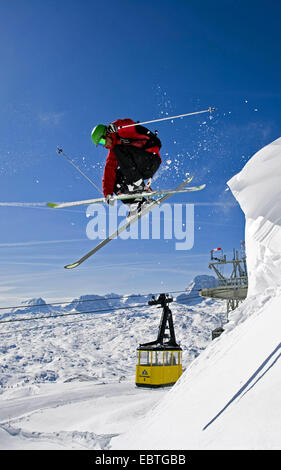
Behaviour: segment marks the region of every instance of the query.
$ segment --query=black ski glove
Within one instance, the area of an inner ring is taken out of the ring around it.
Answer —
[[[112,123],[111,122],[107,128],[107,132],[110,133],[116,133],[117,131],[118,130],[116,125]]]

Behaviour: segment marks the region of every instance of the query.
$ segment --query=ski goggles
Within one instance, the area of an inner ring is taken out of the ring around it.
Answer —
[[[106,143],[106,139],[103,135],[103,137],[101,137],[98,143],[98,145],[100,145],[104,146]]]

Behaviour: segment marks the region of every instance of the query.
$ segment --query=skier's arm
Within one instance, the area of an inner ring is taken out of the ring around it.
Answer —
[[[124,119],[119,119],[112,123],[112,131],[116,133],[118,132],[118,135],[122,138],[136,138],[136,133],[135,126],[122,128],[122,126],[130,125],[135,123],[136,122],[131,119],[128,118]]]

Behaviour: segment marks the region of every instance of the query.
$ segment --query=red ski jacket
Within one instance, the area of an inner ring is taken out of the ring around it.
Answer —
[[[141,148],[146,144],[149,139],[149,136],[142,134],[137,133],[135,126],[124,128],[119,129],[118,132],[110,134],[113,140],[113,145],[110,150],[107,156],[102,182],[103,186],[103,192],[105,197],[109,194],[113,194],[114,187],[116,178],[116,171],[118,167],[118,162],[116,156],[114,152],[114,147],[119,144],[126,145],[130,145],[135,146]],[[111,123],[118,127],[123,125],[123,126],[136,123],[132,120],[128,118],[126,119],[119,119]],[[148,152],[154,153],[161,159],[159,152],[160,148],[157,146],[145,149]],[[121,139],[137,139],[127,143]]]

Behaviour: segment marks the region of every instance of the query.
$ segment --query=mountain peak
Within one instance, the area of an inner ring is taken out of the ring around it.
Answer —
[[[218,284],[218,280],[216,277],[209,275],[197,275],[189,284],[185,292],[177,297],[176,300],[178,303],[192,305],[199,303],[206,300],[199,296],[199,290],[205,288],[216,287]]]

